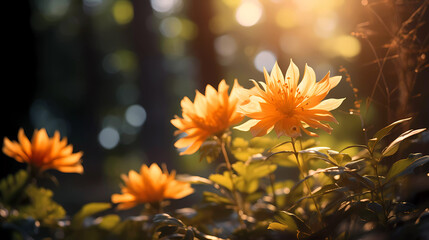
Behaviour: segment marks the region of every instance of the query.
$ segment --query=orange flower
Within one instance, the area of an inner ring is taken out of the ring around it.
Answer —
[[[284,78],[279,66],[275,63],[270,76],[264,68],[265,83],[252,80],[256,86],[249,90],[243,89],[239,96],[243,99],[243,103],[240,107],[239,111],[252,119],[235,128],[244,131],[251,131],[254,136],[262,136],[274,129],[278,136],[285,135],[293,138],[301,136],[301,129],[307,134],[311,136],[318,136],[305,128],[309,126],[316,129],[320,128],[330,133],[332,129],[329,125],[320,121],[328,121],[338,123],[330,112],[340,106],[345,98],[339,99],[331,99],[323,100],[331,89],[335,87],[341,80],[341,76],[329,77],[329,72],[321,81],[316,82],[315,72],[312,68],[306,65],[302,81],[298,85],[299,77],[299,70],[295,64],[291,61]]]
[[[180,148],[188,147],[185,151],[180,153],[180,155],[189,154],[193,154],[198,150],[205,140],[211,136],[221,136],[229,127],[238,123],[243,119],[243,115],[237,112],[238,101],[237,90],[242,87],[235,81],[229,97],[228,94],[228,89],[229,87],[223,79],[219,84],[218,91],[215,90],[211,85],[207,85],[204,97],[199,91],[196,91],[196,96],[193,104],[187,96],[181,101],[182,113],[183,118],[176,117],[170,121],[172,124],[180,130],[175,131],[175,135],[182,133],[186,133],[187,135],[178,140],[175,144],[175,147]]]
[[[49,138],[45,129],[35,130],[31,142],[29,140],[26,136],[23,129],[21,128],[18,134],[18,138],[19,142],[11,141],[5,137],[4,140],[4,144],[2,149],[5,154],[13,158],[19,162],[26,162],[32,166],[40,172],[49,169],[55,169],[59,171],[69,173],[74,172],[79,173],[83,173],[83,167],[81,163],[82,152],[73,153],[73,145],[67,145],[67,138],[60,139],[60,135],[58,131],[56,131],[53,137]]]
[[[170,174],[166,170],[164,174],[157,164],[153,163],[149,168],[144,163],[140,170],[140,174],[133,170],[129,171],[128,176],[124,174],[121,176],[125,184],[126,185],[121,188],[122,194],[113,194],[111,198],[113,203],[120,203],[118,206],[119,209],[128,209],[140,203],[147,203],[158,202],[167,199],[179,199],[187,196],[194,192],[193,188],[191,187],[189,183],[182,182],[175,180],[175,170]]]

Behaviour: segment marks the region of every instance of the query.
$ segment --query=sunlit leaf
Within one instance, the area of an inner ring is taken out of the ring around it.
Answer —
[[[274,230],[277,231],[284,231],[289,230],[287,225],[276,222],[273,222],[269,224],[268,229]]]
[[[396,153],[399,148],[399,144],[404,140],[412,136],[420,133],[426,130],[426,128],[422,128],[424,129],[410,130],[409,130],[403,133],[385,148],[382,152],[382,156],[385,157],[390,156]]]
[[[343,165],[344,163],[348,163],[352,160],[350,156],[349,155],[345,153],[341,153],[336,151],[330,150],[327,151],[327,152],[331,160],[334,160],[335,163],[339,165]]]
[[[275,219],[285,226],[287,230],[291,231],[292,232],[296,232],[298,229],[297,225],[293,216],[294,216],[294,214],[284,211],[280,211],[275,217]]]
[[[121,220],[119,216],[115,214],[110,214],[105,216],[104,216],[98,226],[103,229],[108,230],[110,230],[114,228],[120,221]]]
[[[411,120],[413,118],[409,117],[411,118],[402,119],[395,122],[383,128],[376,133],[373,138],[369,140],[368,145],[369,148],[371,152],[374,150],[376,144],[381,141],[381,139],[388,135],[393,128],[397,125],[404,122]]]
[[[268,160],[280,166],[287,167],[296,167],[296,160],[293,151],[283,150],[284,151],[280,151],[271,153],[266,153],[267,160]]]
[[[263,147],[258,147],[251,145],[251,143],[246,140],[242,138],[235,138],[232,142],[231,152],[234,156],[237,159],[241,161],[246,161],[254,155],[263,152],[265,148]]]
[[[367,164],[366,160],[368,159],[362,158],[362,159],[358,159],[354,161],[350,162],[345,165],[346,168],[359,170],[363,169]]]
[[[303,220],[296,215],[292,213],[285,211],[280,211],[274,218],[287,228],[285,229],[292,232],[297,232],[310,233],[311,231],[308,225],[305,224]],[[274,227],[280,227],[282,226],[278,226],[274,225]]]
[[[421,154],[411,154],[407,159],[403,159],[396,162],[391,167],[386,175],[385,182],[388,182],[397,176],[407,173],[412,173],[412,172],[416,167],[421,166],[429,162],[429,156],[426,156],[428,155],[422,157]]]
[[[334,166],[338,166],[338,164],[335,159],[329,157],[329,155],[322,152],[320,151],[325,150],[329,150],[329,148],[325,147],[315,147],[317,148],[312,148],[299,151],[299,153],[303,155],[306,159],[310,159],[315,158],[320,159]]]
[[[20,206],[18,209],[18,211],[21,217],[31,217],[42,222],[46,224],[51,224],[55,223],[55,221],[64,217],[66,213],[62,206],[57,203],[52,199],[53,193],[50,189],[40,188],[32,184],[31,184],[25,189],[25,194],[29,199],[29,204]]]
[[[206,191],[204,192],[203,193],[204,201],[208,202],[212,202],[220,204],[230,204],[232,203],[231,200],[225,197],[224,197],[212,192],[208,192]]]
[[[248,164],[242,162],[238,162],[233,165],[234,170],[238,173],[239,177],[235,178],[235,183],[238,190],[242,192],[249,193],[249,194],[254,192],[258,189],[259,183],[258,179],[265,177],[276,170],[277,166],[268,162],[260,161],[258,162],[252,162]]]
[[[246,164],[242,162],[238,162],[234,164],[233,163],[233,168],[239,175],[244,177],[245,178],[250,180],[254,179],[258,179],[264,177],[273,172],[277,169],[277,166],[268,162],[256,162],[248,164]]]
[[[111,204],[109,203],[95,202],[93,203],[89,203],[83,206],[79,212],[75,214],[72,220],[71,224],[72,226],[77,228],[81,226],[82,226],[84,220],[88,217],[108,209],[111,208]]]
[[[231,175],[229,171],[224,171],[222,175],[220,174],[211,174],[209,177],[210,180],[228,189],[228,190],[232,190],[232,188]]]

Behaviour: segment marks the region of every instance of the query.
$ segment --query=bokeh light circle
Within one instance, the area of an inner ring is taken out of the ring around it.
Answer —
[[[98,136],[98,139],[101,146],[106,149],[112,149],[116,147],[118,145],[120,138],[119,132],[114,128],[110,127],[105,127],[107,128],[102,129]]]
[[[267,70],[271,70],[271,69],[274,65],[277,59],[276,60],[276,56],[273,52],[265,50],[260,52],[255,56],[254,63],[256,69],[261,72],[263,72],[264,66]]]
[[[147,115],[145,109],[141,106],[137,104],[128,107],[125,114],[125,118],[128,123],[132,126],[137,127],[139,127],[143,125],[146,119]]]
[[[244,1],[237,9],[236,14],[235,16],[238,23],[243,26],[248,27],[255,25],[260,19],[262,15],[262,6],[256,1]]]

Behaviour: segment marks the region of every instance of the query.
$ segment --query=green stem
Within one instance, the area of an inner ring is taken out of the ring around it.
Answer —
[[[247,227],[246,226],[243,220],[242,216],[244,213],[241,206],[238,193],[235,186],[233,179],[233,172],[231,163],[230,163],[228,155],[226,150],[225,143],[223,140],[220,140],[221,150],[224,157],[225,162],[230,173],[229,175],[230,177],[231,185],[231,189],[233,197],[236,207],[236,209],[241,226],[243,229]]]
[[[272,173],[269,174],[269,179],[272,190],[273,204],[276,208],[276,209],[278,208],[277,201],[277,196],[275,192],[274,181],[275,183],[275,175]],[[271,167],[271,162],[270,165]]]
[[[383,213],[385,222],[387,223],[388,216],[387,212],[388,212],[385,205],[384,195],[383,186],[381,183],[380,178],[378,172],[378,164],[376,160],[374,158],[373,152],[370,151],[369,154],[370,152],[371,159],[373,163],[372,165],[375,171],[378,186],[377,186],[375,194],[381,203],[381,205],[383,209]],[[383,160],[382,159],[381,157],[379,161]],[[380,197],[379,195],[380,193]],[[373,198],[373,195],[372,196]]]
[[[299,155],[296,149],[295,142],[296,141],[295,138],[291,138],[292,142],[293,149],[294,153],[297,163],[300,173],[301,176],[302,174],[302,178],[305,179],[305,177],[306,177],[299,160]],[[321,223],[322,221],[322,216],[318,205],[315,199],[312,194],[312,191],[306,180],[304,180],[304,183],[309,192],[310,198],[312,199],[318,214],[319,220]]]
[[[381,200],[381,204],[383,208],[383,213],[385,218],[385,222],[387,222],[388,217],[387,214],[387,210],[385,204],[384,195],[383,186],[382,186],[378,172],[378,168],[377,164],[374,164],[375,173],[377,177],[378,188],[380,192]],[[377,195],[378,197],[378,194]]]

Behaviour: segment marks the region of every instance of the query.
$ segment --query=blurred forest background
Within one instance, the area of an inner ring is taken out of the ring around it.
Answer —
[[[15,138],[21,126],[30,137],[35,128],[46,128],[51,135],[56,129],[66,136],[76,151],[84,151],[83,164],[86,172],[82,175],[52,172],[59,180],[61,188],[47,179],[46,184],[53,186],[54,199],[62,204],[71,215],[84,203],[109,201],[111,193],[119,192],[120,174],[139,167],[143,163],[167,163],[169,169],[177,169],[179,173],[207,176],[210,171],[207,162],[198,163],[198,155],[180,157],[173,145],[175,139],[170,119],[180,114],[180,101],[185,95],[194,98],[196,89],[203,91],[206,84],[217,85],[222,78],[231,84],[235,77],[244,87],[251,87],[249,79],[263,80],[262,68],[270,70],[276,60],[285,72],[291,57],[303,73],[305,63],[314,68],[318,81],[329,71],[334,75],[343,75],[343,81],[330,93],[331,97],[348,97],[343,105],[334,113],[341,125],[335,125],[333,135],[321,134],[319,140],[325,145],[338,149],[350,143],[362,144],[365,138],[359,113],[364,120],[366,129],[370,134],[388,123],[407,116],[414,116],[413,126],[428,127],[429,117],[427,54],[428,50],[427,1],[287,0],[96,0],[32,0],[7,3],[3,11],[11,11],[14,15],[4,15],[3,49],[2,112],[1,137]],[[18,162],[1,153],[0,160],[1,177],[22,167]],[[413,147],[427,155],[429,137],[425,134],[426,144]],[[370,105],[368,112],[364,107]]]

